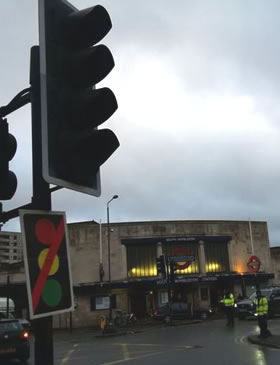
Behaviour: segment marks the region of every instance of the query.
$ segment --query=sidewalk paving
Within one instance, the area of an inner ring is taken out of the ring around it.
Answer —
[[[249,335],[248,337],[248,341],[251,343],[269,347],[276,348],[280,349],[280,335],[276,334],[272,334],[272,336],[266,338],[262,338],[258,336],[254,335]]]
[[[147,319],[143,320],[139,320],[134,326],[126,327],[115,327],[110,330],[106,332],[102,333],[101,329],[97,327],[79,328],[71,330],[55,330],[55,334],[58,336],[62,335],[63,337],[66,335],[72,337],[72,334],[75,334],[82,338],[84,334],[90,334],[96,338],[104,339],[110,337],[130,335],[136,333],[137,333],[156,328],[173,327],[184,325],[189,325],[204,322],[201,320],[174,320],[171,324],[167,325],[160,321],[156,321],[153,319]],[[265,338],[261,338],[257,335],[247,335],[248,342],[258,345],[263,346],[280,349],[280,334],[272,333],[272,336]]]
[[[167,325],[162,322],[164,321],[156,321],[152,319],[153,320],[140,321],[135,325],[130,327],[120,328],[113,327],[112,330],[105,331],[102,333],[100,329],[95,336],[95,337],[99,338],[103,338],[117,336],[127,335],[141,332],[144,330],[148,329],[152,329],[156,327],[173,327],[183,325],[187,325],[199,323],[202,321],[200,320],[176,320]]]
[[[68,329],[55,329],[54,332],[55,336],[59,337],[63,336],[64,337],[70,338],[74,335],[82,338],[84,335],[89,334],[97,338],[103,338],[119,336],[128,335],[154,329],[157,328],[172,327],[184,325],[188,325],[202,322],[199,320],[174,320],[171,324],[167,325],[162,322],[164,321],[157,321],[153,319],[147,319],[145,320],[139,320],[136,324],[132,326],[122,327],[114,327],[102,333],[101,329],[98,327],[74,328],[72,330]]]

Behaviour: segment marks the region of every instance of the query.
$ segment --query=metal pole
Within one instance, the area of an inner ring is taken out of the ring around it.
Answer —
[[[8,273],[7,278],[7,295],[6,310],[6,315],[8,319],[9,317],[9,304],[10,288],[10,277]]]
[[[51,194],[49,188],[49,184],[45,182],[42,176],[42,149],[41,126],[41,111],[40,88],[40,73],[39,50],[39,46],[33,46],[31,50],[30,82],[32,87],[31,95],[32,113],[32,149],[33,171],[33,196],[32,201],[34,208],[42,210],[51,210]],[[35,345],[35,365],[54,365],[53,343],[52,320],[52,316],[40,318],[32,321],[32,325],[34,329]]]
[[[111,266],[110,241],[110,230],[109,211],[109,204],[111,200],[107,203],[107,228],[108,246],[108,270],[109,288],[109,320],[111,323],[112,319],[112,314],[111,297],[112,292],[111,294],[112,289],[111,284]]]
[[[252,231],[251,222],[249,218],[249,228],[250,236],[251,250],[253,256],[254,254],[254,244],[253,240]]]
[[[99,273],[100,285],[102,288],[103,284],[104,271],[103,266],[103,255],[102,238],[102,222],[100,219],[99,228],[99,238],[100,254],[99,269]]]
[[[103,260],[102,255],[103,257],[102,248],[102,222],[100,219],[99,228],[99,236],[100,252],[100,264],[104,263],[103,262]]]
[[[110,291],[109,297],[110,301],[109,306],[109,322],[112,322],[112,297],[111,299],[112,295],[111,274],[111,257],[110,250],[111,252],[110,241],[110,228],[109,209],[109,205],[111,201],[118,198],[118,195],[114,195],[107,203],[107,227],[108,245],[108,267],[109,285],[109,293]]]

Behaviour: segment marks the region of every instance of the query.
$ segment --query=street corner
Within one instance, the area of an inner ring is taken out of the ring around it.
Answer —
[[[280,349],[280,335],[273,335],[272,333],[272,336],[266,338],[262,338],[258,336],[254,335],[250,335],[247,337],[249,342],[253,344],[275,348],[276,348]]]

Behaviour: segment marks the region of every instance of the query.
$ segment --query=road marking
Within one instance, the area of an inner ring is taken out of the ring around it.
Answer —
[[[69,350],[64,358],[62,359],[61,364],[65,364],[69,361],[72,354],[75,350],[78,345],[79,344],[75,344],[73,345],[74,349]]]
[[[160,355],[166,352],[166,350],[153,352],[153,350],[151,347],[163,347],[166,349],[173,349],[174,351],[187,350],[193,349],[200,348],[200,346],[194,345],[169,346],[162,344],[148,344],[142,343],[144,344],[126,343],[113,343],[112,345],[121,347],[123,354],[123,359],[115,360],[97,364],[100,365],[110,365],[119,364],[127,362],[131,360],[136,360],[153,356]],[[77,343],[73,345],[73,349],[69,350],[65,357],[60,360],[60,365],[65,365],[74,361],[76,365],[78,360],[87,359],[87,356],[72,356],[73,352],[74,352],[76,347],[81,345]],[[142,349],[138,350],[133,349],[134,356],[130,356],[129,350],[129,346],[134,346]],[[146,350],[142,347],[148,347],[150,348],[145,351],[149,351],[149,353],[139,354],[139,352],[144,353],[142,352]],[[136,352],[139,355],[135,355]]]
[[[129,354],[127,346],[127,344],[121,344],[122,349],[124,358],[124,360],[128,360],[129,358]]]
[[[121,346],[125,345],[128,346],[126,345],[135,346],[149,346],[147,347],[151,346],[149,347],[154,346],[162,346],[166,347],[166,345],[162,344],[154,344],[148,343],[150,344],[142,343],[139,344],[135,343],[114,343],[113,345]]]
[[[240,336],[235,338],[234,339],[235,343],[244,345],[248,345],[248,343],[247,336]]]
[[[128,345],[129,346],[154,347],[162,347],[169,348],[184,349],[188,349],[201,348],[201,346],[197,345],[174,345],[156,344],[155,343],[153,344],[139,343],[141,344],[133,343],[115,343],[112,345],[121,346],[126,346],[126,349]]]
[[[98,364],[101,365],[109,365],[118,364],[123,362],[127,362],[131,360],[137,360],[143,358],[159,355],[164,353],[164,351],[159,351],[161,352],[157,352],[150,354],[140,355],[142,356],[131,357],[127,359],[122,359],[109,362]]]

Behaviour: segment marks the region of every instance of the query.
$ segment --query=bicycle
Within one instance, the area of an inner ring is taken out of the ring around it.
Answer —
[[[132,325],[135,325],[136,321],[136,318],[134,314],[132,313],[126,313],[128,312],[118,310],[118,311],[115,312],[116,314],[114,321],[115,326],[118,327],[124,327]]]

